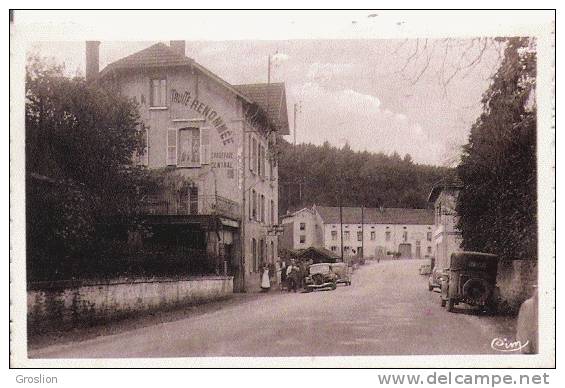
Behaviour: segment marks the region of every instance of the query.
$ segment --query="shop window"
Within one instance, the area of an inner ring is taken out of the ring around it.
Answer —
[[[167,82],[164,78],[162,79],[151,79],[150,107],[167,107]]]
[[[181,128],[178,133],[178,154],[177,165],[180,167],[199,167],[200,165],[201,144],[200,139],[200,130],[197,128]]]

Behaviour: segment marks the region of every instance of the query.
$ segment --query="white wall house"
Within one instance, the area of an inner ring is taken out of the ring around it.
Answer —
[[[461,246],[462,240],[460,231],[456,228],[457,222],[456,205],[460,187],[458,184],[437,184],[432,190],[429,195],[428,202],[433,203],[435,212],[433,241],[436,252],[436,267],[441,269],[447,266],[448,257],[453,253],[461,250]]]
[[[239,290],[258,288],[261,267],[264,262],[274,262],[277,250],[277,237],[269,233],[269,228],[278,222],[278,172],[274,150],[278,136],[288,134],[288,121],[284,83],[232,85],[186,55],[185,41],[172,41],[170,45],[158,43],[111,63],[98,74],[99,42],[87,42],[87,80],[117,88],[121,93],[137,102],[141,119],[146,127],[146,149],[139,162],[151,169],[157,169],[178,175],[190,181],[192,186],[174,197],[161,195],[147,215],[155,225],[168,224],[179,236],[178,241],[186,241],[185,234],[197,237],[208,250],[223,255],[234,269],[234,289]]]
[[[435,247],[433,243],[434,215],[433,209],[378,208],[342,207],[341,212],[339,207],[312,206],[283,217],[281,221],[284,227],[284,232],[279,241],[282,247],[294,249],[302,249],[312,246],[317,247],[321,246],[341,256],[343,247],[343,258],[360,257],[368,258],[386,254],[400,253],[403,258],[421,258],[435,256]]]

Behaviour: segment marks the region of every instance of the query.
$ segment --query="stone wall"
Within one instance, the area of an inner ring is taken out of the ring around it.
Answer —
[[[532,295],[533,286],[537,284],[537,260],[513,260],[511,261],[501,261],[499,264],[497,282],[500,292],[500,306],[501,312],[516,313],[522,303]]]
[[[147,280],[140,279],[132,281],[116,280],[103,283],[86,282],[76,283],[63,282],[31,284],[27,292],[28,320],[28,330],[30,335],[39,334],[54,328],[61,329],[68,329],[111,320],[150,311],[194,304],[228,298],[233,294],[233,277],[198,277],[189,279],[173,280],[169,279]]]

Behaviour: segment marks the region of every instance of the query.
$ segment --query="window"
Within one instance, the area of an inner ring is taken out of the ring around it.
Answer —
[[[196,186],[191,186],[189,190],[189,210],[190,214],[198,214],[198,187]]]
[[[264,240],[262,239],[260,240],[259,241],[259,260],[258,260],[261,266],[263,265],[265,261],[265,257],[266,245]],[[260,267],[257,267],[257,271],[259,268]]]
[[[183,128],[178,131],[178,154],[177,165],[181,167],[196,167],[200,166],[200,155],[201,151],[200,142],[200,130],[197,128]]]
[[[177,130],[175,129],[169,129],[167,132],[167,165],[176,165],[177,163]]]
[[[256,272],[258,267],[257,258],[257,243],[255,238],[253,238],[251,239],[252,249],[252,265],[251,272]]]
[[[252,171],[257,171],[257,141],[254,137],[252,140],[252,150],[250,167]]]
[[[370,239],[374,241],[375,239],[376,241],[376,233],[375,231],[371,231],[370,234]]]
[[[358,231],[357,234],[357,241],[362,241],[363,239],[363,233],[362,231]]]
[[[427,241],[432,241],[432,232],[429,232],[428,230],[427,235]]]
[[[266,196],[262,195],[260,197],[260,219],[259,221],[263,223],[265,222],[265,197]]]
[[[151,79],[150,107],[167,107],[167,84],[166,79]]]
[[[252,215],[251,219],[256,220],[257,218],[257,194],[255,190],[252,190]]]
[[[337,240],[337,231],[331,231],[331,239],[333,240]]]
[[[386,241],[390,241],[391,237],[391,233],[390,231],[386,231],[385,234],[385,239]]]
[[[331,251],[335,252],[336,250],[337,252],[337,246],[332,246],[330,247]]]
[[[300,223],[300,230],[302,231],[306,230],[306,224],[304,223]]]
[[[432,248],[433,247],[429,246],[427,248],[427,253],[430,254],[432,253]]]
[[[407,231],[403,231],[403,242],[407,242],[408,238],[408,233]]]
[[[344,238],[343,236],[344,240],[349,240],[350,236],[350,232],[348,231],[344,231],[343,234]]]
[[[303,244],[306,242],[306,236],[304,235],[300,235],[300,243]]]
[[[275,223],[275,205],[273,200],[271,200],[271,205],[270,212],[271,210],[270,216],[271,224],[274,225]]]

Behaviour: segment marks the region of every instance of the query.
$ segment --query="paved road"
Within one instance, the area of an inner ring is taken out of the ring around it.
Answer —
[[[494,337],[514,336],[508,319],[478,315],[466,310],[448,314],[440,305],[438,293],[427,291],[427,278],[418,275],[419,261],[397,261],[392,262],[371,263],[362,267],[354,273],[352,287],[339,286],[337,290],[304,294],[300,293],[271,293],[263,297],[229,306],[221,310],[179,320],[155,325],[75,343],[56,345],[32,351],[30,357],[45,358],[181,357],[186,356],[281,356],[463,354],[480,354],[495,353],[489,346]]]

